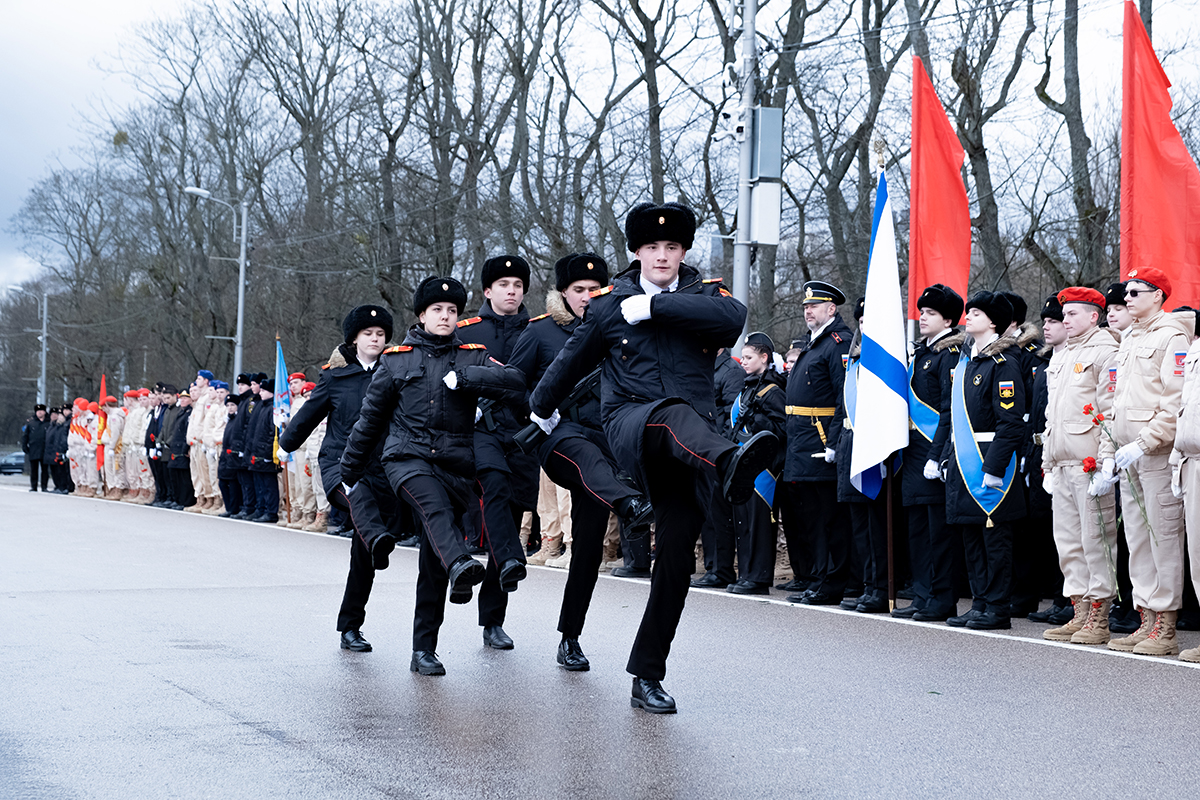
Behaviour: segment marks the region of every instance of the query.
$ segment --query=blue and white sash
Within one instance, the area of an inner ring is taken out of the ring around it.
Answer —
[[[773,508],[776,482],[776,477],[768,470],[763,470],[756,478],[754,482],[755,491],[769,507]],[[732,430],[736,433],[738,428],[738,422],[741,416],[741,393],[735,399],[730,412]]]
[[[984,472],[982,454],[966,408],[964,384],[970,360],[968,349],[964,348],[953,376],[952,409],[952,420],[956,461],[964,484],[971,496],[988,518],[988,526],[992,525],[990,517],[1003,501],[1013,484],[1017,463],[1016,453],[1011,457],[1004,474],[1002,486],[997,488],[984,487],[983,482]]]
[[[909,364],[908,373],[908,401],[910,417],[916,430],[928,441],[932,442],[940,420],[940,413],[920,399],[915,393],[912,387],[912,382],[915,362]]]

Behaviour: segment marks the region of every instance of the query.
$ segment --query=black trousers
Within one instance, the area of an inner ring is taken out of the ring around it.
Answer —
[[[149,460],[149,464],[155,483],[155,495],[154,502],[161,503],[169,500],[171,493],[167,472],[165,464],[161,458],[153,458]]]
[[[703,550],[705,571],[726,582],[733,582],[737,577],[734,568],[734,562],[737,551],[737,532],[734,520],[735,510],[719,491],[714,491],[710,484],[710,500],[708,504],[708,511],[700,531],[700,537]]]
[[[666,661],[684,606],[695,564],[694,549],[710,498],[706,492],[718,476],[717,465],[736,450],[736,446],[716,433],[689,405],[678,404],[657,408],[650,416],[643,434],[643,464],[655,517],[656,559],[647,605],[626,668],[628,672],[643,679],[661,680],[665,677]]]
[[[480,537],[471,539],[480,541],[489,554],[484,581],[479,587],[478,600],[478,620],[481,627],[502,626],[505,619],[509,594],[500,587],[499,574],[501,565],[514,558],[525,564],[526,556],[520,544],[519,531],[523,513],[514,493],[513,475],[499,470],[483,469],[478,472],[477,479],[482,496],[464,520],[478,526]]]
[[[619,526],[620,543],[625,566],[648,571],[651,567],[651,538],[648,524],[642,529],[629,530],[623,521]]]
[[[1021,522],[1012,525],[1013,535],[1012,550],[1013,554],[1012,601],[1014,605],[1036,606],[1044,598],[1051,597],[1061,600],[1063,578],[1059,565],[1057,551],[1054,541],[1052,516],[1050,512],[1033,511]]]
[[[186,464],[182,467],[168,468],[169,480],[172,487],[172,494],[175,502],[187,508],[195,504],[196,500],[191,480],[190,468]]]
[[[861,567],[861,576],[863,584],[863,594],[882,599],[888,599],[887,541],[887,501],[886,490],[882,490],[876,499],[865,503],[848,503],[855,547]]]
[[[780,481],[776,488],[776,499],[790,565],[796,580],[812,585],[815,580],[812,555],[810,545],[805,535],[806,527],[797,483]]]
[[[954,611],[957,603],[955,588],[955,566],[957,562],[957,553],[962,541],[958,527],[947,524],[944,504],[908,506],[907,511],[910,558],[913,576],[914,606],[931,612]]]
[[[63,459],[63,463],[55,462],[50,462],[49,467],[56,490],[68,491],[73,491],[74,487],[70,479],[69,465]]]
[[[831,596],[842,596],[850,578],[849,560],[850,548],[850,534],[849,515],[836,500],[836,481],[809,481],[791,483],[793,497],[807,529],[807,539],[812,558],[813,590]]]
[[[253,474],[248,469],[240,469],[236,471],[236,478],[241,489],[242,501],[242,510],[249,516],[253,516],[258,513],[257,502],[257,496]]]
[[[350,509],[352,519],[357,517],[356,534],[351,537],[349,569],[337,621],[337,631],[360,630],[365,621],[366,609],[375,575],[368,541],[379,535],[381,529],[386,532],[388,523],[384,521],[389,514],[394,518],[399,506],[395,495],[385,478],[370,470],[355,487],[352,498],[348,498],[343,488],[339,485],[329,497],[335,507]]]
[[[229,514],[237,514],[242,508],[242,504],[241,487],[236,478],[218,478],[218,483],[222,498],[225,511]]]
[[[765,585],[772,583],[775,567],[777,530],[770,506],[756,492],[748,502],[734,506],[718,491],[713,491],[709,516],[717,537],[716,552],[719,566],[724,564],[721,559],[727,550],[736,549],[738,579]],[[732,580],[732,552],[728,557],[730,563],[725,572],[705,566],[724,580]],[[709,550],[705,547],[706,561]]]
[[[39,459],[29,459],[30,477],[30,481],[31,489],[37,490],[39,481],[39,469],[40,471],[40,488],[42,492],[47,491],[48,482],[50,477],[49,470],[49,463]]]
[[[278,516],[279,508],[279,490],[277,473],[273,471],[266,472],[250,471],[254,486],[256,505],[258,515]]]
[[[550,479],[571,492],[572,546],[571,560],[561,608],[558,629],[566,638],[577,638],[581,634],[603,557],[603,541],[610,512],[620,499],[637,495],[637,491],[616,479],[616,465],[610,453],[590,438],[570,437],[562,440],[544,457],[543,468]],[[645,567],[649,568],[648,537],[646,537],[646,554]]]
[[[982,524],[962,525],[964,552],[973,599],[973,608],[995,613],[1001,616],[1008,616],[1011,594],[1012,572],[1012,524],[995,522],[992,528]]]

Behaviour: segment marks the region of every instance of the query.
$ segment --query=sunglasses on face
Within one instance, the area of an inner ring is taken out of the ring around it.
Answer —
[[[1151,294],[1156,291],[1159,291],[1156,289],[1127,289],[1125,293],[1125,297],[1136,298],[1142,294]]]

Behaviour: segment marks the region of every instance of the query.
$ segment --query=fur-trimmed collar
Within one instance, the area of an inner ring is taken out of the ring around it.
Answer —
[[[1002,336],[983,348],[979,355],[982,357],[993,357],[1001,354],[1008,349],[1019,347],[1019,339],[1012,336]]]
[[[349,362],[347,357],[343,351],[343,347],[348,346],[344,344],[339,344],[334,350],[329,359],[329,369],[336,369],[347,366]]]
[[[939,353],[955,346],[962,347],[966,338],[965,333],[958,331],[954,331],[936,340],[931,346],[932,351]]]
[[[1055,351],[1053,345],[1046,344],[1037,351],[1037,355],[1042,358],[1047,359],[1051,358]]]
[[[1030,344],[1040,340],[1040,331],[1038,327],[1032,323],[1023,322],[1014,333],[1016,342],[1019,347],[1024,348]]]
[[[564,295],[556,289],[552,289],[547,292],[545,303],[546,311],[553,321],[562,326],[567,326],[577,319],[577,318],[566,303]]]

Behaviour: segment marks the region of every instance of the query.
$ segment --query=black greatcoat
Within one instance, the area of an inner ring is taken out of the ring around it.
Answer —
[[[983,349],[979,355],[956,367],[965,370],[964,384],[965,406],[976,434],[994,432],[994,441],[979,443],[985,473],[1003,477],[1011,457],[1016,454],[1019,459],[1023,451],[1027,426],[1023,416],[1026,407],[1025,388],[1016,340],[1011,337],[1001,337]],[[968,491],[959,471],[952,442],[947,442],[942,458],[949,466],[946,488],[946,517],[949,524],[984,525],[988,518]],[[1025,494],[1018,474],[1004,499],[990,518],[995,522],[1010,522],[1025,517]],[[1001,397],[1000,382],[1013,382],[1013,397]]]
[[[746,307],[722,289],[718,281],[704,282],[695,268],[682,264],[676,290],[653,295],[650,320],[636,325],[627,324],[619,305],[630,296],[645,294],[640,282],[640,262],[635,261],[630,268],[616,277],[613,285],[595,293],[583,320],[539,382],[530,399],[531,410],[546,419],[579,381],[603,361],[601,413],[609,444],[620,466],[636,471],[634,477],[643,489],[649,487],[644,473],[643,436],[649,416],[660,406],[687,402],[717,432],[725,429],[718,421],[713,376],[718,349],[732,346],[740,333],[747,313]]]
[[[787,386],[787,405],[794,407],[839,408],[844,385],[846,362],[852,339],[852,332],[838,313],[815,339],[810,339],[789,375]],[[787,456],[783,477],[784,481],[837,481],[835,466],[813,456],[830,448],[837,449],[837,441],[843,426],[844,412],[839,409],[834,415],[816,418],[824,430],[825,441],[812,417],[789,414],[788,423]]]
[[[306,402],[289,422],[280,437],[280,447],[290,453],[301,446],[323,420],[328,418],[326,433],[318,457],[324,492],[332,499],[336,490],[342,482],[341,457],[350,433],[358,419],[361,405],[374,373],[365,370],[358,360],[354,344],[341,344],[333,352],[328,363],[324,365],[317,385]],[[383,443],[381,439],[373,451],[371,463],[378,463],[383,450]]]
[[[1048,515],[1052,514],[1052,498],[1043,490],[1042,483],[1043,473],[1041,469],[1043,446],[1035,441],[1034,436],[1043,434],[1046,426],[1046,412],[1048,404],[1048,382],[1046,370],[1039,365],[1033,380],[1030,426],[1031,435],[1026,438],[1023,455],[1026,461],[1026,473],[1030,476],[1029,485],[1030,514]],[[1045,354],[1039,354],[1043,359]]]
[[[730,420],[730,413],[733,403],[741,393],[746,383],[746,373],[727,351],[717,357],[714,375],[714,383],[715,399],[717,406],[719,424],[723,427],[728,427]]]
[[[362,477],[379,440],[385,436],[382,461],[390,464],[388,471],[394,490],[414,475],[428,475],[460,488],[475,476],[476,466],[473,451],[475,409],[481,396],[509,402],[520,402],[524,395],[524,376],[516,368],[505,366],[490,356],[484,346],[463,343],[456,335],[436,336],[415,325],[408,331],[403,345],[385,350],[377,365],[341,459],[342,480],[352,486]],[[445,375],[452,370],[458,374],[458,388],[452,391],[442,382]]]
[[[22,449],[29,461],[40,461],[44,459],[46,454],[47,435],[50,425],[48,416],[40,421],[35,415],[26,421],[21,440]]]
[[[234,470],[244,470],[248,467],[249,456],[246,445],[246,435],[249,419],[254,409],[261,401],[257,396],[248,390],[237,396],[238,409],[234,417],[230,419],[227,425],[223,442],[226,451],[223,455],[228,457],[226,464],[227,468]]]
[[[940,462],[951,432],[951,371],[958,362],[965,336],[955,328],[928,346],[924,339],[915,343],[912,357],[913,373],[910,383],[914,395],[940,413],[938,426],[932,442],[926,440],[918,430],[910,430],[910,445],[904,450],[902,472],[902,501],[904,506],[945,504],[946,499],[945,486],[940,479],[927,480],[923,474],[926,461]]]
[[[186,408],[177,408],[170,444],[171,454],[168,466],[172,469],[190,469],[190,451],[186,441],[187,426],[193,409],[190,405]]]
[[[273,454],[275,431],[273,420],[274,412],[273,398],[258,400],[247,423],[245,449],[248,457],[246,468],[253,472],[277,472],[281,468],[275,463]]]
[[[48,462],[56,464],[64,464],[69,426],[66,422],[53,423],[47,428],[46,445],[44,459]]]

